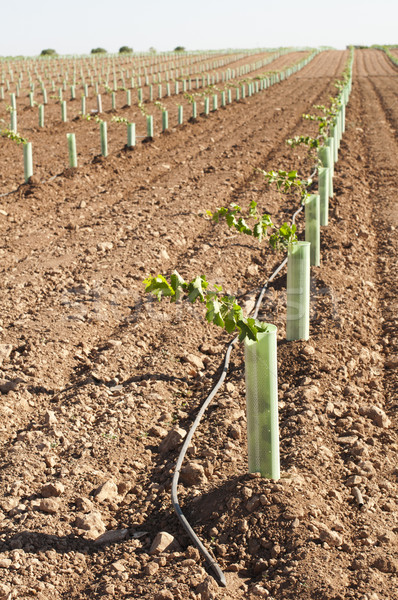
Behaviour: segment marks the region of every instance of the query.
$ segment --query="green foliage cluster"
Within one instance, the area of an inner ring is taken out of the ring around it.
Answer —
[[[104,48],[98,47],[91,50],[91,54],[105,54],[108,52]]]
[[[185,52],[185,47],[181,46],[177,46],[174,48],[174,52]]]
[[[224,329],[230,334],[238,329],[240,342],[246,339],[257,341],[259,332],[267,332],[267,325],[256,319],[244,316],[242,308],[237,304],[235,296],[222,295],[222,287],[215,285],[213,290],[208,290],[209,284],[205,276],[198,276],[189,282],[184,281],[177,271],[173,271],[169,281],[162,275],[147,278],[144,282],[145,286],[145,292],[153,294],[159,301],[163,297],[168,297],[174,303],[184,300],[193,304],[197,301],[206,305],[206,320]]]
[[[122,46],[121,48],[120,46],[119,53],[122,54],[129,54],[133,53],[133,49],[130,47],[126,46]]]
[[[222,219],[226,220],[227,224],[230,228],[234,228],[239,232],[256,238],[260,242],[268,237],[269,231],[273,231],[269,236],[269,243],[273,249],[278,250],[285,248],[291,243],[297,240],[295,225],[290,226],[285,222],[279,229],[274,225],[269,214],[260,215],[257,210],[257,203],[253,200],[249,206],[248,218],[256,220],[252,228],[249,226],[246,221],[241,215],[242,209],[236,204],[231,204],[229,208],[224,207],[220,208],[214,214],[207,210],[207,214],[217,223]]]
[[[9,139],[16,142],[18,144],[22,143],[25,144],[29,141],[25,138],[24,138],[19,134],[7,128],[0,130],[0,137],[8,138]]]
[[[56,50],[48,48],[49,49],[43,49],[40,54],[40,56],[58,56]]]

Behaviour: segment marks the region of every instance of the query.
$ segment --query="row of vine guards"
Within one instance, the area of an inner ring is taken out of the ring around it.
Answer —
[[[241,208],[235,204],[208,214],[217,223],[221,219],[241,233],[254,236],[260,241],[268,237],[272,248],[287,248],[287,304],[286,337],[289,341],[309,339],[310,314],[310,266],[320,266],[320,225],[328,225],[328,202],[333,193],[332,183],[334,163],[337,159],[337,152],[345,126],[345,109],[351,88],[352,54],[351,54],[344,80],[326,129],[323,117],[322,126],[324,145],[313,144],[318,150],[319,165],[318,172],[318,194],[310,194],[306,191],[312,180],[302,181],[297,176],[297,172],[272,171],[266,172],[259,169],[268,183],[275,183],[278,189],[283,191],[298,190],[305,209],[305,241],[297,240],[295,225],[289,226],[286,222],[278,230],[272,222],[270,215],[259,215],[255,201],[250,204],[249,218],[256,219],[252,229],[241,215]],[[249,473],[259,472],[264,478],[280,479],[277,361],[277,330],[275,325],[261,322],[244,316],[242,310],[233,297],[221,295],[222,289],[216,286],[215,291],[207,291],[208,283],[204,277],[197,277],[188,284],[175,271],[169,283],[162,275],[145,280],[146,292],[155,294],[160,301],[162,296],[169,296],[173,303],[183,298],[191,302],[200,301],[206,303],[206,319],[231,333],[237,329],[245,350],[245,368]],[[300,135],[300,141],[311,139]]]

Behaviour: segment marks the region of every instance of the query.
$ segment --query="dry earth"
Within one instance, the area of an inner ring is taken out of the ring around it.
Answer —
[[[282,257],[209,221],[204,211],[235,201],[246,207],[253,199],[279,223],[290,219],[296,205],[267,188],[253,168],[299,168],[302,176],[310,174],[312,163],[303,151],[287,149],[285,138],[314,131],[300,116],[336,92],[333,82],[342,73],[348,52],[323,52],[299,73],[263,92],[138,146],[132,153],[120,148],[105,159],[86,160],[76,171],[62,170],[56,148],[67,129],[60,124],[46,140],[47,152],[39,178],[0,199],[1,246],[0,399],[2,449],[0,460],[0,598],[55,600],[143,598],[160,600],[265,598],[316,600],[396,600],[398,559],[397,377],[398,355],[397,279],[398,71],[379,50],[356,50],[353,85],[335,179],[329,226],[322,229],[322,263],[312,270],[311,339],[307,342],[284,341],[285,273],[272,284],[263,303],[262,317],[278,325],[278,352],[282,478],[276,482],[247,475],[244,368],[242,348],[235,348],[228,380],[207,413],[189,451],[179,492],[182,509],[227,576],[227,588],[218,588],[179,525],[170,504],[170,483],[179,448],[161,445],[171,429],[187,429],[219,375],[229,337],[205,322],[202,310],[158,304],[143,296],[144,276],[178,269],[185,278],[203,274],[248,303]],[[21,157],[10,141],[0,139],[3,192],[14,190]],[[174,546],[164,552],[152,548],[158,532],[174,535]],[[41,132],[31,130],[31,140],[40,144]],[[363,506],[352,492],[355,487],[362,493]],[[106,531],[113,531],[113,538],[97,538]]]

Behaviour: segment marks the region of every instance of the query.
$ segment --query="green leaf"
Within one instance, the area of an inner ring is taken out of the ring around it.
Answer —
[[[171,286],[174,291],[175,295],[172,301],[177,302],[180,298],[184,291],[187,285],[183,278],[179,275],[179,273],[175,270],[172,274],[170,280]]]
[[[175,295],[175,291],[166,280],[163,275],[159,275],[156,277],[150,277],[144,280],[145,288],[145,293],[151,293],[156,296],[159,301],[162,296],[170,297]]]
[[[220,327],[224,327],[224,321],[221,312],[221,302],[216,298],[214,299],[208,299],[206,303],[207,310],[206,314],[206,318],[208,322],[212,322]]]
[[[188,298],[189,302],[193,303],[199,298],[200,301],[203,302],[205,301],[205,294],[204,290],[208,287],[208,283],[204,276],[197,276],[194,280],[189,283],[187,287],[188,294]]]

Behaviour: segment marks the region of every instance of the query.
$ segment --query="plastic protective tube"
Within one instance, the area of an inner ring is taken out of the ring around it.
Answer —
[[[101,152],[102,156],[106,157],[108,155],[108,151],[107,130],[107,123],[103,120],[100,124],[100,132],[101,148]]]
[[[320,266],[320,196],[316,194],[312,194],[307,199],[305,205],[305,241],[310,242],[310,266]]]
[[[260,472],[261,476],[273,479],[280,479],[279,441],[277,364],[277,353],[276,326],[268,324],[268,332],[258,334],[258,341],[245,340],[245,368],[248,446],[249,472]]]
[[[309,318],[310,296],[310,242],[297,241],[289,245],[288,252],[287,293],[287,308],[286,339],[290,341],[297,340],[308,340],[309,336]]]
[[[153,117],[152,115],[148,115],[147,118],[147,137],[149,138],[153,138]]]
[[[318,167],[318,182],[320,201],[320,225],[324,226],[328,225],[329,201],[329,169],[325,167]]]
[[[77,162],[76,141],[75,134],[73,133],[68,133],[67,136],[68,145],[69,159],[69,165],[72,169],[77,167]]]
[[[128,123],[127,126],[127,145],[128,147],[132,147],[136,145],[136,138],[135,123]]]
[[[30,142],[26,142],[23,146],[24,169],[24,174],[25,182],[28,182],[29,178],[33,175],[33,171],[32,150],[32,143]]]

